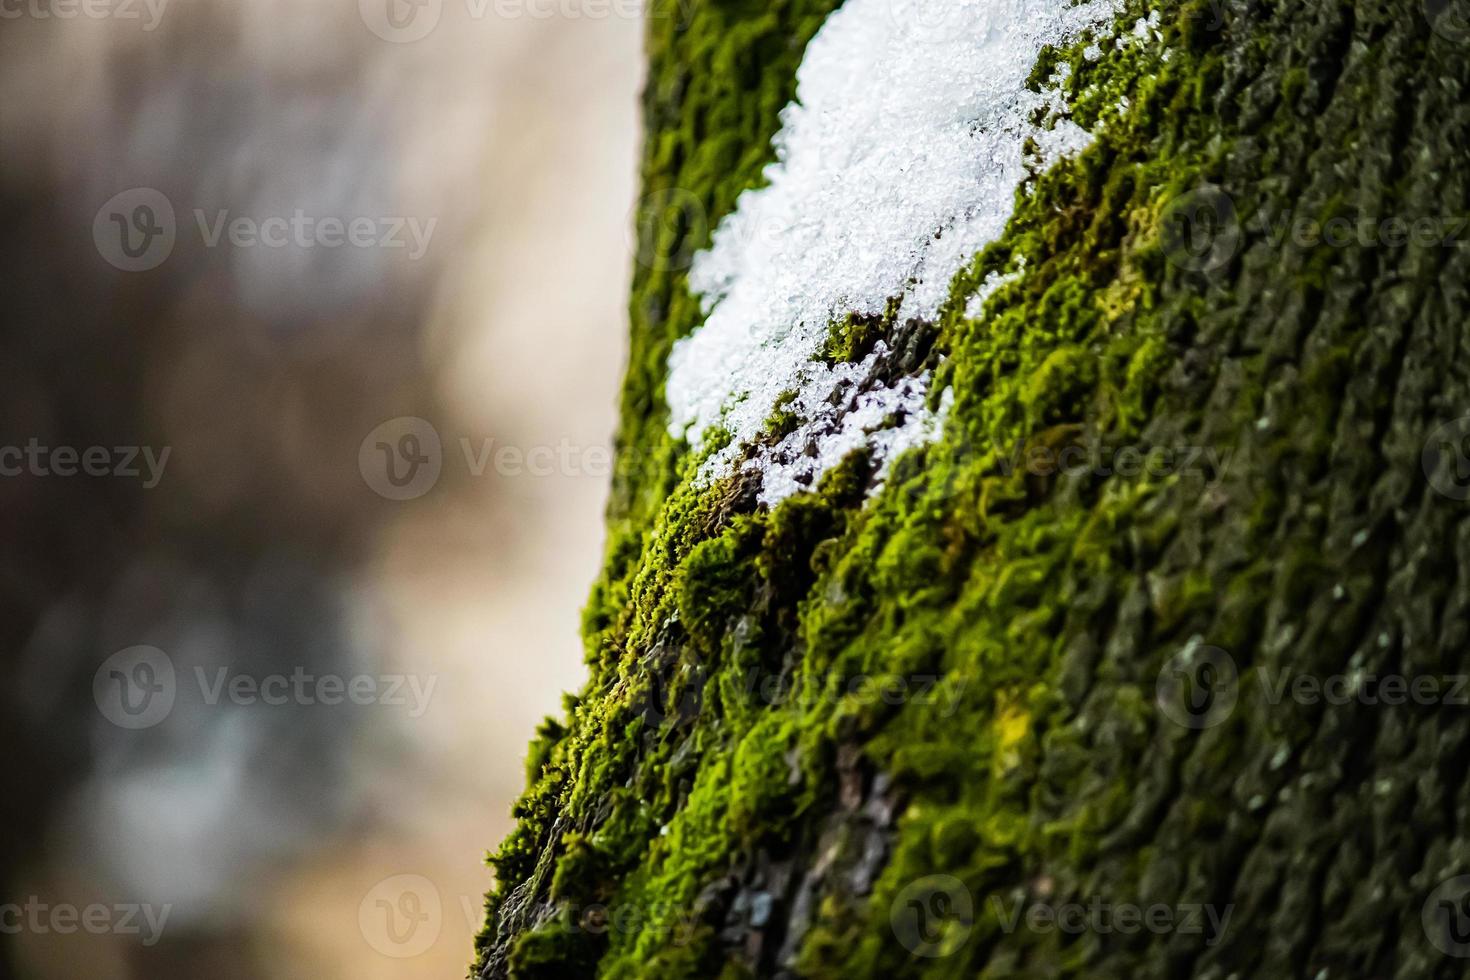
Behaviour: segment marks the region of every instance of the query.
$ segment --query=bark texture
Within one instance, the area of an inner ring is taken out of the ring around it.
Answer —
[[[1157,9],[1161,44],[1045,51],[1037,78],[1066,63],[1073,118],[1097,134],[1091,148],[1028,182],[1006,234],[959,275],[936,323],[855,317],[835,326],[828,356],[857,359],[882,337],[897,353],[882,369],[899,374],[932,365],[955,399],[943,440],[900,460],[883,489],[866,500],[867,461],[858,453],[811,492],[763,509],[747,476],[698,487],[687,449],[667,435],[660,388],[670,345],[702,321],[684,271],[740,191],[756,185],[805,45],[835,4],[830,0],[700,0],[650,11],[642,254],[632,297],[633,339],[606,565],[584,619],[591,680],[533,745],[517,831],[501,846],[475,973],[488,977],[1459,977],[1470,958],[1470,830],[1470,710],[1455,678],[1470,670],[1470,525],[1463,417],[1470,412],[1470,230],[1470,20],[1449,2],[1317,0],[1127,5],[1118,29]],[[992,271],[1012,274],[974,317],[965,302]],[[1403,677],[1408,697],[1385,696],[1385,677]],[[1122,118],[1094,125],[1126,96]]]

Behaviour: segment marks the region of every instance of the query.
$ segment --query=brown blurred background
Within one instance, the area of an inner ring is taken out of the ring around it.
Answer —
[[[635,3],[599,0],[0,0],[0,658],[0,738],[8,751],[0,797],[0,943],[6,976],[41,978],[462,977],[490,878],[482,856],[507,831],[532,729],[583,678],[577,614],[599,562],[615,390],[622,370],[642,32]]]

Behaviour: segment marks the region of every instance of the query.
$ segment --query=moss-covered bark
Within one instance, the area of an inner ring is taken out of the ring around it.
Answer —
[[[1074,118],[1097,133],[1094,146],[1023,188],[1008,233],[961,274],[937,323],[851,321],[836,328],[826,356],[849,357],[883,331],[955,394],[943,441],[904,457],[870,500],[865,459],[853,456],[818,489],[765,511],[746,477],[698,488],[686,450],[666,434],[660,388],[669,346],[701,321],[683,269],[741,190],[756,184],[803,49],[834,0],[703,1],[654,8],[649,20],[645,241],[632,301],[633,339],[606,565],[584,620],[592,680],[534,744],[516,832],[501,846],[476,973],[486,977],[930,976],[1445,977],[1464,975],[1451,926],[1470,926],[1454,876],[1470,873],[1470,711],[1453,678],[1469,670],[1470,530],[1456,420],[1470,411],[1469,250],[1470,32],[1454,5],[1390,0],[1131,4],[1118,29],[1157,8],[1162,43],[1046,52],[1036,78],[1066,61]],[[973,318],[965,301],[990,272],[1013,273]],[[1388,675],[1405,677],[1407,704],[1370,696]]]

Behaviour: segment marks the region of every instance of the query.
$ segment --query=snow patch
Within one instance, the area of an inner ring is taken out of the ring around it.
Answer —
[[[953,396],[948,388],[941,396],[940,410],[932,413],[925,404],[931,378],[928,371],[890,384],[872,384],[869,380],[890,351],[881,341],[863,361],[829,368],[821,384],[807,384],[786,407],[805,422],[746,465],[764,473],[759,500],[771,506],[794,493],[813,488],[821,475],[839,464],[851,451],[869,446],[878,464],[875,485],[881,485],[893,461],[904,451],[932,441],[939,436]]]
[[[1018,280],[1024,270],[1025,261],[1023,256],[1018,258],[1016,270],[1005,274],[993,271],[989,273],[976,291],[968,298],[964,313],[967,319],[981,319],[984,305],[994,293],[1004,286]]]
[[[762,500],[770,504],[810,485],[851,450],[867,444],[883,468],[898,452],[936,437],[943,418],[927,409],[928,373],[885,384],[870,380],[887,350],[881,347],[861,363],[829,366],[816,359],[833,320],[850,314],[881,315],[891,297],[902,297],[898,317],[934,319],[958,270],[1005,229],[1018,187],[1030,171],[1024,145],[1034,140],[1043,166],[1088,145],[1089,135],[1067,119],[1047,128],[1033,121],[1066,109],[1055,87],[1032,93],[1025,85],[1043,45],[1068,43],[1112,18],[1115,0],[846,0],[811,41],[797,74],[797,100],[784,110],[766,187],[745,192],[691,267],[689,286],[700,296],[707,321],[671,351],[666,389],[671,431],[699,449],[709,426],[724,426],[734,438],[706,461],[703,476],[725,471],[759,435],[783,391],[798,392],[790,407],[805,423],[774,447],[761,447],[747,466],[764,472]],[[933,30],[937,11],[943,14],[943,30]]]

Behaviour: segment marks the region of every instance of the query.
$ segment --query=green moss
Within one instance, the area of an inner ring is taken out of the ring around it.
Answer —
[[[797,429],[803,421],[798,412],[794,411],[791,406],[799,394],[794,389],[787,389],[778,396],[764,428],[764,436],[772,442],[778,442],[786,436]]]
[[[1346,931],[1328,957],[1304,953],[1271,904],[1283,886],[1269,854],[1253,860],[1261,820],[1243,801],[1269,797],[1276,831],[1323,867],[1339,859],[1315,827],[1325,819],[1322,791],[1277,797],[1294,773],[1268,774],[1252,746],[1285,739],[1315,744],[1309,720],[1268,718],[1253,703],[1206,733],[1173,726],[1160,712],[1155,682],[1169,659],[1197,636],[1249,664],[1288,661],[1329,665],[1368,631],[1390,546],[1332,489],[1338,473],[1378,482],[1376,527],[1393,522],[1401,486],[1360,441],[1339,438],[1350,417],[1363,431],[1377,431],[1408,395],[1364,377],[1394,378],[1403,339],[1378,336],[1326,287],[1377,275],[1433,281],[1446,257],[1274,244],[1242,220],[1242,243],[1221,269],[1196,270],[1168,251],[1170,201],[1206,183],[1226,188],[1239,214],[1338,214],[1373,193],[1380,208],[1433,205],[1429,136],[1409,122],[1373,124],[1376,86],[1417,92],[1464,133],[1463,62],[1435,61],[1423,23],[1402,4],[1268,3],[1232,6],[1224,28],[1204,2],[1162,6],[1163,44],[1046,51],[1032,80],[1039,84],[1063,66],[1074,118],[1098,134],[1088,150],[1027,182],[1006,233],[958,275],[934,329],[943,357],[935,388],[954,391],[942,442],[897,461],[882,492],[865,501],[868,461],[855,453],[813,491],[766,512],[743,476],[702,485],[696,460],[666,434],[660,387],[670,344],[701,321],[682,267],[741,191],[756,184],[805,43],[832,3],[686,4],[680,18],[650,18],[649,132],[642,177],[654,206],[682,205],[648,226],[653,255],[638,270],[608,553],[584,620],[591,680],[565,719],[541,729],[515,831],[496,855],[483,957],[510,951],[514,976],[739,977],[773,972],[775,943],[753,950],[721,932],[747,938],[762,932],[743,900],[770,889],[784,923],[799,887],[811,916],[797,946],[797,972],[807,977],[1373,974],[1392,941],[1369,948]],[[1236,930],[1219,949],[1201,947],[1194,937],[1007,932],[994,904],[1044,887],[1059,900],[1238,902]],[[889,919],[905,889],[928,874],[964,882],[976,910],[972,933],[942,958],[917,957],[896,939]],[[899,327],[889,315],[834,324],[823,356],[855,360]],[[1210,450],[1231,465],[1124,472],[1122,451]],[[566,911],[608,901],[640,910],[639,928],[568,932]],[[1349,905],[1370,921],[1407,922],[1388,884]],[[1014,465],[1019,450],[1091,447],[1085,466]],[[1315,126],[1371,132],[1378,148],[1333,148]],[[966,315],[968,300],[991,273],[1010,273],[977,319]],[[1344,160],[1397,159],[1353,189]],[[1326,80],[1323,65],[1342,66],[1354,31],[1375,43],[1352,48],[1353,69]],[[767,435],[779,437],[796,421],[779,404]],[[1408,324],[1412,315],[1388,297],[1383,323]],[[508,898],[532,902],[546,921],[536,928]],[[1415,71],[1440,72],[1436,86],[1405,87]],[[1144,4],[1128,4],[1119,29],[1130,29]],[[1250,930],[1285,937],[1275,946],[1254,942]],[[1418,466],[1415,439],[1396,466]]]
[[[738,193],[761,183],[761,170],[770,160],[769,142],[779,126],[779,112],[795,95],[795,71],[806,45],[839,0],[778,0],[760,5],[702,0],[657,0],[648,8],[646,43],[650,74],[645,86],[644,113],[649,136],[642,167],[643,196],[635,219],[639,234],[630,307],[631,351],[621,404],[618,460],[608,512],[612,529],[648,527],[678,478],[679,448],[662,430],[667,418],[661,399],[667,360],[673,342],[703,321],[698,302],[687,290],[687,270],[695,252],[707,246],[717,222],[732,210]]]
[[[832,323],[820,355],[828,364],[860,361],[872,351],[878,341],[892,338],[898,319],[901,297],[890,298],[883,315],[869,315],[850,313],[845,317]]]

